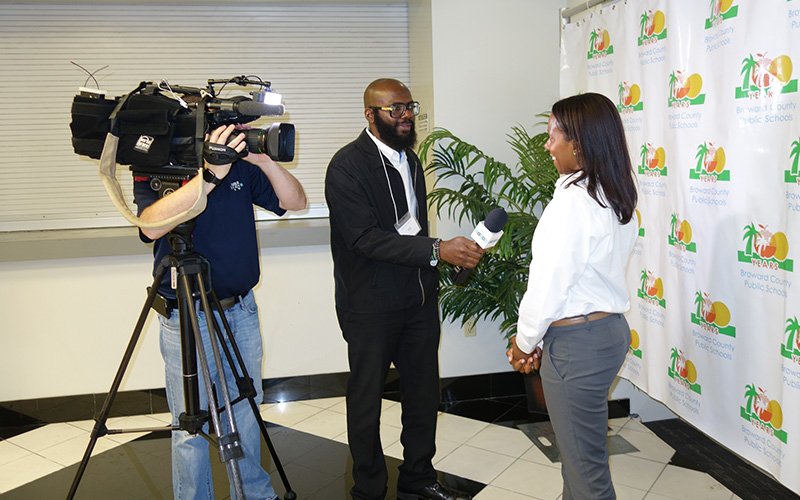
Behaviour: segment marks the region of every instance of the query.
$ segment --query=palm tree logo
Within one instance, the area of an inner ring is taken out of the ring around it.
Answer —
[[[791,144],[790,149],[791,169],[785,171],[785,182],[793,184],[796,183],[800,183],[800,139],[795,139]]]
[[[640,148],[640,157],[639,174],[648,174],[663,176],[667,175],[666,158],[666,153],[663,147],[656,147],[651,143],[645,141]]]
[[[724,148],[709,141],[705,141],[698,145],[694,157],[696,161],[695,166],[689,170],[689,178],[695,180],[709,180],[714,182],[721,181],[729,181],[731,176],[730,170],[726,169],[726,156]]]
[[[679,82],[678,81],[678,74],[676,74],[676,71],[672,71],[669,76],[669,101],[671,102],[675,100],[675,96],[677,91],[676,86]]]
[[[709,152],[708,144],[704,141],[698,148],[696,152],[695,157],[697,159],[697,163],[695,169],[696,173],[703,173],[703,166],[705,162],[705,159]]]
[[[780,404],[777,400],[771,400],[767,395],[767,391],[761,387],[757,387],[753,384],[748,384],[745,388],[745,406],[740,407],[740,416],[750,422],[756,422],[760,428],[780,441],[786,444],[788,439],[788,433],[782,429],[784,421],[784,416],[782,408]]]
[[[781,269],[786,271],[793,272],[793,259],[788,258],[789,248],[788,238],[784,232],[780,231],[773,232],[765,225],[751,223],[744,227],[743,239],[745,243],[745,251],[738,251],[738,262],[751,263],[763,266],[769,266],[774,269]]]
[[[649,153],[652,148],[652,145],[648,143],[643,143],[640,149],[641,165],[639,166],[643,169],[648,168],[648,157]]]
[[[640,17],[640,37],[639,35],[640,44],[641,46],[641,41],[645,36],[645,28],[647,25],[651,15],[652,15],[652,10],[641,13],[643,14]]]
[[[640,275],[640,283],[641,281],[640,291],[645,295],[647,295],[647,286],[648,282],[653,278],[652,272],[645,269],[643,269]]]
[[[680,356],[677,348],[673,347],[671,348],[670,359],[670,370],[673,374],[677,372],[676,363],[678,362],[679,356]]]
[[[740,74],[743,75],[743,80],[741,90],[745,92],[751,89],[751,82],[753,73],[758,64],[752,54],[749,54],[742,62],[742,69],[740,70]]]
[[[690,318],[692,323],[712,332],[714,335],[725,335],[734,338],[736,337],[736,326],[731,324],[731,310],[721,301],[713,301],[709,292],[705,292],[701,290],[697,290],[694,296],[695,309]]]
[[[695,315],[699,318],[703,317],[702,314],[702,308],[704,304],[705,298],[704,293],[700,290],[698,290],[695,295],[694,302],[696,306],[696,310]]]
[[[742,60],[741,74],[743,79],[740,87],[736,88],[736,98],[758,98],[761,92],[769,96],[773,91],[782,93],[797,92],[797,79],[792,79],[792,62],[790,57],[784,54],[773,58],[769,57],[767,52],[757,52],[755,56],[751,53]]]
[[[607,55],[613,54],[613,47],[610,43],[610,36],[607,30],[600,28],[596,28],[589,33],[589,49],[587,55],[587,59],[591,59],[600,54]]]
[[[596,30],[592,30],[589,36],[589,51],[590,57],[595,50],[596,42],[598,38],[599,34],[599,29],[594,29]]]
[[[744,231],[743,239],[746,243],[745,244],[745,250],[744,252],[746,256],[753,256],[753,246],[755,239],[759,236],[759,232],[756,228],[754,223],[750,223],[749,225],[745,226]]]
[[[641,14],[639,19],[640,23],[640,34],[637,40],[640,46],[647,42],[659,40],[666,38],[666,18],[664,12],[660,10],[647,10]]]
[[[752,54],[749,54],[742,62],[742,69],[740,70],[740,74],[743,75],[743,80],[741,88],[744,91],[750,90],[751,86],[750,82],[751,82],[753,72],[758,64]]]
[[[745,392],[744,396],[746,400],[745,405],[743,409],[748,416],[753,414],[753,405],[754,401],[758,396],[758,392],[754,384],[750,384],[745,387]]]
[[[793,354],[800,362],[800,323],[798,320],[797,316],[786,319],[786,327],[784,333],[787,335],[785,343],[781,347],[781,355],[789,359],[793,359]]]

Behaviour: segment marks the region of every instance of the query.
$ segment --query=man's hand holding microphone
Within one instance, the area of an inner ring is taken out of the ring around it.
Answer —
[[[478,246],[481,250],[481,256],[488,249],[492,248],[497,242],[503,234],[503,228],[508,220],[508,216],[504,209],[498,207],[491,210],[484,220],[478,224],[471,235],[471,245]],[[456,267],[453,272],[452,278],[455,285],[464,285],[470,278],[477,263],[476,261],[475,265],[469,266],[454,263]]]
[[[501,208],[495,208],[489,214],[475,229],[470,238],[458,237],[445,241],[441,241],[440,248],[440,258],[445,261],[455,266],[453,274],[453,281],[458,285],[463,285],[469,278],[486,250],[492,247],[499,239],[503,232],[502,229],[508,218],[506,212]]]
[[[460,267],[471,269],[475,267],[484,253],[484,249],[477,245],[474,241],[462,236],[459,236],[452,239],[441,241],[440,248],[440,256],[441,260]]]

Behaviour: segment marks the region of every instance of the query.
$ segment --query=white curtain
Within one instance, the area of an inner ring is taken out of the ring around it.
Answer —
[[[800,492],[800,271],[795,263],[800,257],[800,96],[793,64],[800,64],[800,2],[788,0],[630,1],[603,7],[562,29],[561,96],[590,91],[602,93],[617,103],[626,131],[630,155],[638,175],[640,236],[628,271],[631,299],[632,344],[621,375],[722,444],[768,472],[793,491]]]

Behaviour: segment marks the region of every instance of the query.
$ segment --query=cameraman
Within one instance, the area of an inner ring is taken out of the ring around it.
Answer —
[[[208,197],[206,208],[196,219],[192,240],[196,252],[207,259],[210,265],[211,285],[219,298],[243,358],[246,370],[254,382],[257,404],[263,401],[262,375],[262,344],[257,309],[252,289],[260,280],[259,257],[253,203],[280,216],[288,210],[302,210],[307,204],[304,189],[295,177],[265,154],[250,154],[245,159],[223,165],[206,164],[205,168],[179,189],[160,199],[146,181],[134,181],[134,197],[141,220],[155,222],[183,212],[195,203],[201,182]],[[208,443],[203,437],[181,430],[172,432],[172,470],[175,499],[214,498]],[[158,291],[167,302],[167,316],[160,316],[160,349],[166,365],[166,390],[173,425],[178,425],[180,413],[185,412],[179,314],[177,309],[176,292],[170,285],[170,270],[167,270]],[[240,403],[233,407],[244,455],[238,462],[245,498],[276,499],[269,475],[260,464],[260,429],[249,405]],[[234,125],[220,126],[205,137],[206,141],[227,146],[241,152],[245,149],[244,134],[237,133]],[[158,230],[140,229],[140,238],[145,242],[154,241],[155,270],[171,250],[168,238],[163,238],[172,228]],[[197,311],[205,352],[212,353],[204,312]],[[204,381],[199,377],[199,408],[208,409]],[[227,363],[223,363],[227,384],[231,391],[236,391],[237,386]],[[212,383],[219,387],[219,375],[213,362],[209,366]]]

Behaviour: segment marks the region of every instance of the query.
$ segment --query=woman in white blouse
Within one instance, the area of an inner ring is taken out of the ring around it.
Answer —
[[[560,175],[552,200],[544,210],[534,234],[528,287],[520,304],[517,333],[508,352],[509,361],[516,370],[528,373],[539,367],[548,411],[562,459],[563,499],[614,499],[615,495],[609,471],[606,438],[608,418],[607,396],[610,387],[625,358],[630,339],[630,329],[623,315],[630,306],[625,270],[638,233],[634,212],[637,200],[636,184],[620,116],[612,101],[600,94],[584,93],[555,102],[548,124],[549,139],[545,145]]]

